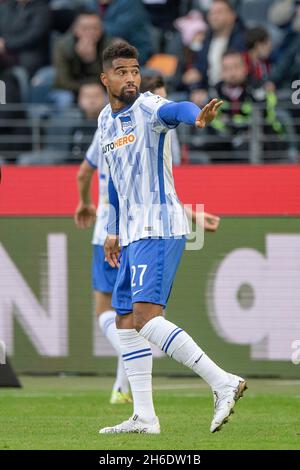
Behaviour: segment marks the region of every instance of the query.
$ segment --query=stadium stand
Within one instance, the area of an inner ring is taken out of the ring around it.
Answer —
[[[0,108],[0,161],[7,164],[36,164],[44,154],[44,162],[67,163],[76,162],[72,149],[72,134],[64,126],[66,146],[59,152],[62,158],[51,157],[49,146],[49,128],[54,119],[78,119],[78,95],[80,86],[87,78],[98,79],[103,47],[115,37],[121,37],[138,46],[144,74],[164,72],[170,100],[191,99],[201,106],[212,96],[222,96],[225,102],[219,121],[201,134],[182,126],[179,133],[184,162],[199,163],[241,162],[250,163],[299,163],[299,138],[300,118],[298,93],[300,68],[299,48],[300,16],[299,1],[253,0],[173,0],[171,9],[169,0],[151,1],[135,0],[135,7],[122,0],[50,0],[1,0],[0,5],[0,80],[6,84],[6,104]],[[224,58],[229,50],[233,52],[242,51],[247,70],[241,84],[231,88],[231,97],[221,92],[224,87]],[[262,25],[266,32],[256,47],[249,46],[249,39],[262,30]],[[83,36],[90,38],[83,47],[78,24],[84,14]],[[93,43],[95,21],[99,26],[99,34]],[[234,95],[240,85],[244,91],[237,99]],[[133,21],[137,21],[136,27],[132,27]],[[54,146],[59,147],[59,140]]]

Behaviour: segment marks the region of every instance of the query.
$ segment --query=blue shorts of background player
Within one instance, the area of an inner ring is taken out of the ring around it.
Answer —
[[[118,272],[118,269],[111,267],[105,260],[104,250],[102,245],[93,245],[93,250],[92,273],[92,281],[93,289],[100,292],[107,293],[112,293],[114,288]]]
[[[112,299],[112,304],[118,315],[125,315],[133,312],[133,303],[140,302],[146,302],[166,306],[172,287],[175,276],[185,245],[186,238],[184,237],[158,238],[153,238],[141,239],[130,244],[122,248],[119,268]]]

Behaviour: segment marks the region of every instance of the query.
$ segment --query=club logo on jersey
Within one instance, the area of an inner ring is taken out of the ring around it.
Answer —
[[[133,124],[130,116],[129,115],[127,116],[122,116],[119,118],[121,123],[122,131],[126,134],[133,131]]]
[[[108,152],[116,150],[121,148],[127,145],[130,145],[134,143],[136,139],[135,135],[132,132],[131,134],[120,137],[111,142],[108,143],[102,146],[102,151],[104,155]]]

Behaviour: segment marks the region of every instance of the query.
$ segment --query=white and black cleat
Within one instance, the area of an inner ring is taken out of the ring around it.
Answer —
[[[211,423],[210,431],[213,433],[220,430],[223,425],[227,423],[230,415],[234,413],[233,409],[237,401],[242,397],[244,392],[247,388],[247,383],[243,378],[230,374],[229,375],[231,380],[228,384],[221,389],[214,391],[214,415],[213,419]]]
[[[99,430],[99,434],[111,433],[109,434],[122,433],[130,433],[151,434],[160,434],[160,425],[157,416],[151,423],[143,421],[137,414],[127,420],[115,426],[110,427],[106,427]]]

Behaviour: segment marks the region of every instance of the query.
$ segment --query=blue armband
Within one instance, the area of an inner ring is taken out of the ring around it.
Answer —
[[[182,102],[171,102],[163,105],[159,108],[158,113],[158,117],[168,126],[174,127],[180,123],[184,123],[190,125],[194,125],[197,117],[202,110],[192,102],[184,101]]]

